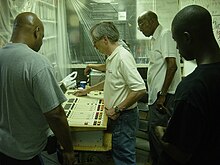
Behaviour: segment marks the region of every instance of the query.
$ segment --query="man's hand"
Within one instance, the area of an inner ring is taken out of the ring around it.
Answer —
[[[155,135],[159,138],[157,139],[161,140],[166,130],[166,127],[160,126],[156,126],[155,129]]]
[[[166,98],[165,96],[158,96],[158,98],[156,102],[156,108],[160,113],[165,114],[167,113],[167,110],[165,106],[164,107],[164,103]]]
[[[75,97],[76,96],[85,96],[90,92],[86,89],[81,89],[74,92]]]
[[[120,113],[116,113],[114,108],[110,108],[110,109],[105,108],[106,115],[113,120],[115,120],[119,117]]]
[[[89,65],[88,64],[84,70],[84,75],[88,75],[91,71],[91,69]]]
[[[72,165],[77,164],[77,159],[76,161],[75,155],[73,151],[71,152],[67,152],[63,151],[62,155],[63,153],[63,161],[62,165]]]

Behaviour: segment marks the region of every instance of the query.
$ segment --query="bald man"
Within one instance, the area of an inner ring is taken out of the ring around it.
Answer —
[[[157,165],[157,159],[161,151],[161,148],[157,139],[154,133],[154,127],[158,125],[166,126],[169,119],[173,112],[173,106],[174,94],[177,86],[181,80],[180,56],[177,52],[176,45],[172,38],[171,31],[163,27],[159,22],[156,13],[148,11],[141,14],[138,18],[138,22],[139,30],[147,37],[151,37],[151,51],[148,56],[149,58],[149,64],[147,74],[148,95],[149,119],[149,132],[150,154],[151,158],[153,162],[153,165]]]
[[[40,49],[44,35],[44,28],[42,23],[34,13],[29,12],[25,12],[20,14],[15,18],[11,40],[6,46],[0,49],[0,71],[1,75],[0,84],[0,152],[0,164],[3,165],[38,165],[42,164],[39,154],[44,150],[47,149],[48,131],[51,129],[64,149],[63,152],[63,165],[72,165],[75,160],[72,141],[69,127],[65,113],[61,105],[66,99],[57,82],[54,76],[53,68],[48,60],[43,56],[36,52]]]
[[[220,150],[220,125],[219,118],[220,114],[219,105],[220,79],[220,50],[213,33],[211,14],[203,7],[196,5],[191,5],[184,8],[180,11],[177,14],[174,18],[172,24],[172,35],[177,44],[180,55],[186,60],[196,60],[198,66],[192,73],[183,79],[176,90],[174,112],[169,122],[167,129],[160,127],[156,127],[156,133],[161,140],[161,144],[163,147],[163,151],[160,157],[158,165],[209,165],[220,165],[220,160],[219,156]]]

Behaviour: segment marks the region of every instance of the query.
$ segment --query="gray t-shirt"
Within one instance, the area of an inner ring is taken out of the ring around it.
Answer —
[[[45,57],[29,48],[27,45],[19,43],[10,43],[0,49],[0,103],[0,152],[14,158],[23,160],[30,159],[41,152],[44,148],[46,144],[49,127],[43,114],[53,109],[66,100],[65,96],[58,85],[53,73],[53,69],[49,62]]]

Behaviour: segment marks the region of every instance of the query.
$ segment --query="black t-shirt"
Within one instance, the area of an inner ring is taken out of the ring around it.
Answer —
[[[220,165],[220,144],[220,98],[220,63],[215,63],[213,64],[206,64],[198,66],[191,74],[184,78],[177,88],[175,96],[174,114],[170,120],[165,134],[163,140],[172,144],[184,152],[192,154],[191,160],[186,165],[200,165],[205,164],[216,165]],[[163,152],[160,159],[161,165],[169,164],[170,165],[178,165],[178,163],[172,160],[167,154]]]

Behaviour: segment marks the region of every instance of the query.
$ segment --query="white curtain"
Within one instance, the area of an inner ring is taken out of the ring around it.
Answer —
[[[4,45],[9,42],[12,31],[12,24],[14,19],[19,13],[29,11],[34,13],[38,15],[38,16],[42,21],[44,25],[45,31],[45,36],[43,45],[41,48],[40,52],[48,58],[51,62],[54,67],[57,80],[59,81],[63,79],[70,71],[67,67],[69,59],[69,52],[66,25],[65,0],[50,0],[50,2],[47,0],[0,0],[0,48]]]
[[[1,47],[7,43],[8,42],[9,42],[12,30],[12,24],[13,20],[18,13],[25,11],[32,11],[35,3],[34,2],[36,1],[30,0],[21,0],[17,1],[13,0],[1,0],[0,3],[0,47]]]
[[[90,35],[90,28],[98,22],[100,22],[100,20],[96,20],[91,19],[91,10],[88,6],[89,2],[82,0],[66,0],[66,4],[71,14],[70,16],[69,14],[69,35],[72,37],[68,39],[72,42],[70,42],[70,45],[75,45],[71,48],[72,54],[72,58],[74,58],[75,59],[71,61],[74,63],[97,63],[97,61],[104,63],[105,59],[103,55],[98,51],[94,48],[91,36]],[[79,47],[74,46],[79,44]],[[80,33],[78,37],[77,33]],[[78,21],[78,25],[77,26],[77,21]],[[77,27],[77,31],[75,28]]]
[[[70,56],[69,42],[67,33],[67,29],[66,12],[65,1],[63,0],[58,0],[58,6],[57,4],[58,9],[57,16],[57,31],[58,45],[57,60],[60,70],[61,78],[65,77],[66,75],[70,73],[70,69],[67,67],[70,62]]]
[[[11,29],[9,25],[10,16],[9,14],[8,5],[7,1],[0,1],[0,47],[2,47],[9,39],[9,34],[11,33]]]

